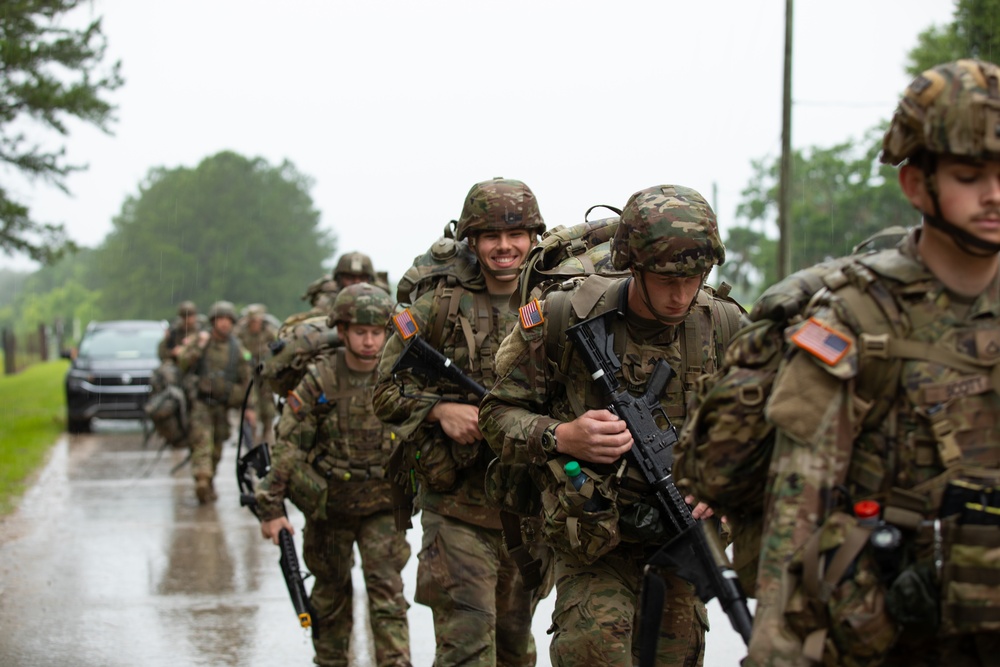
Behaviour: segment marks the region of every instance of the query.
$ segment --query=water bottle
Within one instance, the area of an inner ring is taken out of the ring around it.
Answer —
[[[576,460],[568,462],[564,466],[564,471],[576,490],[580,490],[588,479],[587,475],[583,473],[579,464]],[[598,512],[606,509],[606,500],[597,492],[595,487],[594,495],[583,504],[583,510],[586,512]]]

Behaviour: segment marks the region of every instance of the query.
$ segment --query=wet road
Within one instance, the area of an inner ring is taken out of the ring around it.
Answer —
[[[226,447],[216,484],[220,499],[215,505],[198,506],[187,467],[172,476],[169,470],[184,459],[184,452],[168,449],[158,458],[154,447],[141,449],[142,436],[134,424],[102,423],[95,434],[62,438],[54,448],[51,459],[15,514],[0,522],[0,664],[6,667],[64,665],[87,667],[186,665],[258,667],[311,664],[312,649],[307,634],[297,624],[277,562],[278,548],[260,538],[256,519],[239,504],[234,472],[235,447]],[[705,665],[711,667],[738,665],[743,646],[714,602],[710,607],[712,625]],[[434,650],[432,618],[427,608],[414,604],[409,611],[413,665],[430,667]],[[372,664],[368,635],[358,630],[367,624],[362,579],[355,567],[355,664],[366,667]],[[534,621],[540,667],[548,667],[546,630],[554,601],[551,596],[540,605]],[[414,553],[404,573],[407,598],[412,601],[420,536],[418,516],[408,536]],[[302,515],[292,514],[292,524],[301,529]],[[301,535],[295,538],[301,556]]]

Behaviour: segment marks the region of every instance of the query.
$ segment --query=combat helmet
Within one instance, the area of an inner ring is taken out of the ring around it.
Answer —
[[[177,313],[182,318],[197,314],[197,308],[195,303],[189,300],[185,300],[178,304]]]
[[[332,311],[327,321],[327,325],[332,328],[341,323],[350,324],[385,326],[394,308],[394,302],[386,291],[369,283],[359,283],[343,288],[338,294],[333,304]]]
[[[230,301],[221,300],[212,304],[208,313],[208,318],[210,322],[214,322],[214,320],[220,317],[228,317],[234,324],[237,320],[237,317],[234,305]]]
[[[611,261],[615,270],[635,269],[680,276],[706,275],[714,266],[724,264],[725,250],[719,235],[716,216],[706,200],[695,190],[677,185],[661,185],[638,191],[631,196],[622,212],[621,219],[611,243]]]
[[[267,307],[263,304],[255,303],[247,306],[245,310],[245,316],[248,318],[264,318],[267,314]]]
[[[349,252],[341,255],[332,276],[336,280],[343,274],[352,274],[364,276],[368,282],[373,282],[376,276],[371,258],[366,254],[358,252]]]
[[[925,153],[951,155],[986,160],[1000,160],[1000,68],[995,64],[979,60],[965,59],[939,65],[923,72],[911,82],[897,108],[883,142],[881,161],[894,166]]]
[[[539,234],[545,231],[545,224],[540,214],[536,198],[528,186],[520,181],[498,177],[491,180],[478,183],[472,186],[465,199],[455,232],[457,241],[465,239],[471,234],[484,231],[499,231],[511,229],[524,229]]]

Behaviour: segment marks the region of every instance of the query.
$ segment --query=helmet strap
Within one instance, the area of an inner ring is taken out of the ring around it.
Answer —
[[[653,316],[656,321],[669,326],[676,326],[682,323],[683,319],[675,321],[667,319],[658,312],[651,302],[645,282],[645,270],[638,269],[631,269],[633,281],[636,285],[642,302]],[[688,307],[685,317],[686,317],[697,298],[698,293],[696,292],[694,297]],[[702,277],[702,286],[704,284],[707,274]]]
[[[924,176],[924,185],[932,201],[933,209],[931,213],[923,212],[923,217],[926,223],[950,236],[959,249],[969,255],[979,258],[986,258],[1000,253],[1000,244],[981,239],[945,219],[942,215],[935,175],[936,171],[937,161],[933,155],[928,154],[921,164]]]

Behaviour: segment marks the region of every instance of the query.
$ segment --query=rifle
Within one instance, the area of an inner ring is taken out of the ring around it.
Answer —
[[[620,387],[616,374],[622,366],[613,349],[614,337],[607,327],[607,318],[612,313],[605,313],[579,323],[566,330],[567,335],[582,358],[612,412],[625,422],[634,442],[628,453],[631,461],[654,491],[661,514],[673,527],[677,535],[650,559],[649,564],[673,566],[679,575],[694,585],[698,596],[704,603],[717,596],[734,629],[749,643],[752,624],[752,617],[735,573],[717,544],[711,543],[702,523],[694,519],[672,477],[673,447],[677,441],[677,433],[659,402],[659,397],[674,372],[664,359],[658,361],[642,396],[636,397]],[[659,621],[658,616],[648,619],[653,631],[654,644]],[[647,582],[654,591],[657,583],[648,582],[652,571],[647,567]],[[658,605],[662,614],[662,595]]]
[[[410,370],[433,383],[445,380],[481,400],[486,393],[486,389],[463,373],[452,361],[430,345],[418,334],[412,332],[404,348],[391,370],[391,374],[405,397],[405,386],[398,376],[399,371]],[[404,453],[403,448],[405,443],[400,442],[393,451],[388,463],[387,470],[388,478],[396,482],[392,485],[393,507],[396,529],[402,533],[412,526],[411,517],[417,482],[414,469],[405,470]]]
[[[437,382],[443,379],[481,400],[487,392],[485,388],[470,378],[450,359],[442,354],[423,339],[419,334],[414,334],[409,340],[391,370],[394,377],[399,371],[411,370],[432,382]]]
[[[269,449],[267,443],[262,443],[242,453],[243,440],[246,436],[252,441],[252,431],[242,412],[236,462],[236,474],[240,495],[240,505],[247,508],[259,519],[254,491],[255,480],[262,478],[269,472],[271,465]],[[305,588],[304,579],[299,567],[299,561],[291,535],[286,528],[279,531],[278,545],[280,550],[279,564],[301,627],[307,628],[312,625],[312,611]],[[252,379],[248,386],[243,408],[244,413],[252,386]]]

